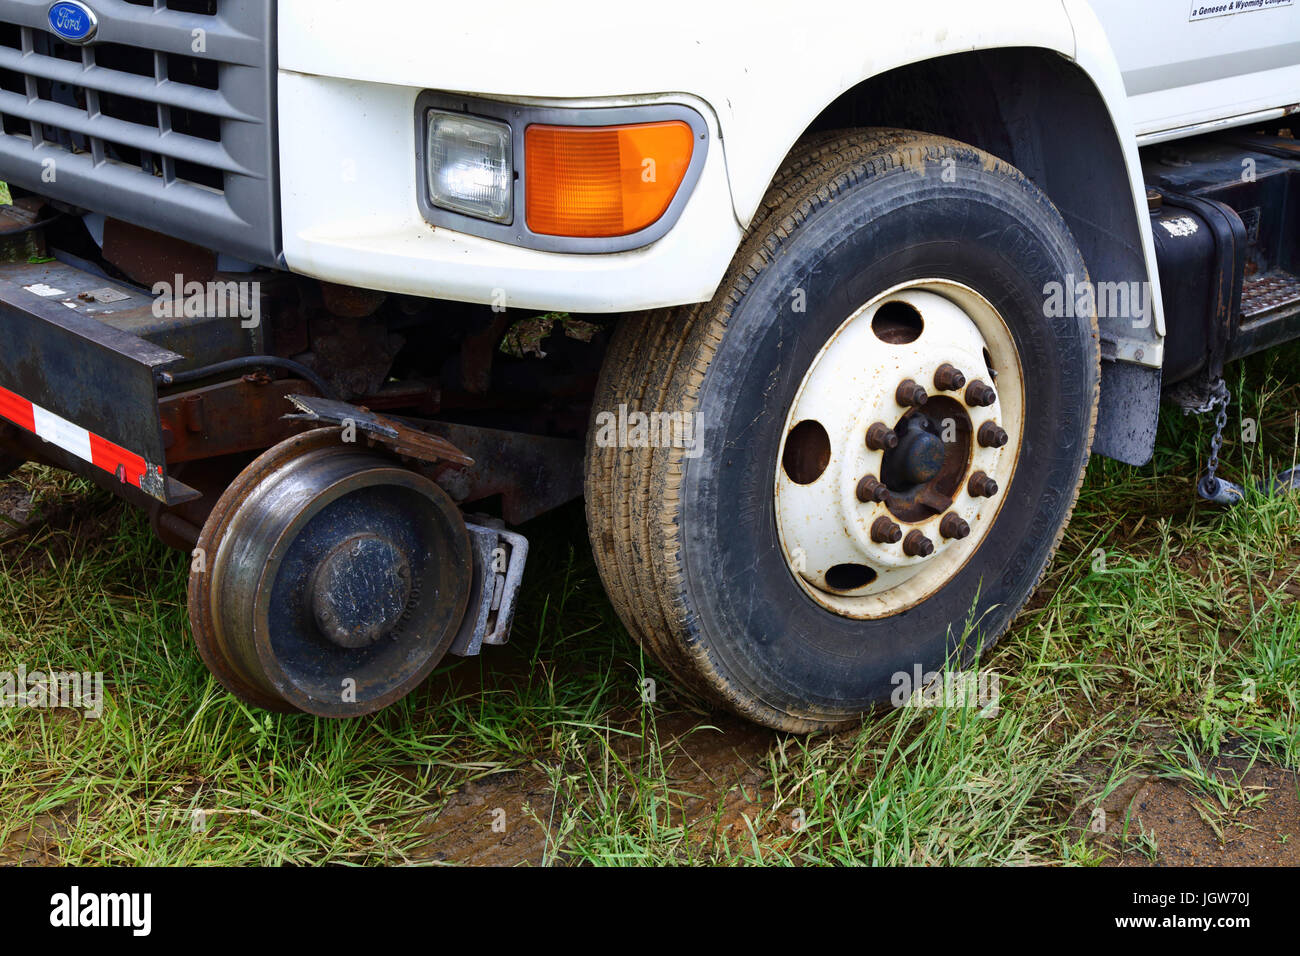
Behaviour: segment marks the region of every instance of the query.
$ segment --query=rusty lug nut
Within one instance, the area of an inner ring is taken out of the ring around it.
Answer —
[[[940,533],[946,539],[960,540],[969,536],[971,530],[969,524],[956,513],[948,513],[942,520],[940,524]]]
[[[1009,437],[1005,430],[992,421],[983,424],[979,429],[977,436],[981,446],[991,448],[1001,448],[1007,444]]]
[[[895,544],[902,539],[902,531],[898,524],[887,517],[882,516],[873,523],[871,530],[872,540],[879,544]]]
[[[899,439],[897,433],[886,425],[878,422],[870,426],[867,432],[866,441],[868,448],[875,451],[882,451],[896,448],[899,443]]]
[[[991,498],[998,493],[999,487],[996,481],[980,470],[973,475],[968,483],[968,490],[973,497],[980,497]]]
[[[934,384],[937,390],[944,391],[956,391],[962,389],[966,384],[966,379],[963,373],[951,364],[945,363],[938,368],[934,377]]]
[[[966,390],[966,403],[973,407],[987,407],[995,403],[997,396],[994,388],[981,381],[977,380],[969,384]]]
[[[910,557],[930,557],[934,552],[934,544],[920,531],[914,530],[909,533],[904,541],[903,549],[905,554]]]
[[[920,385],[911,379],[905,379],[898,387],[896,391],[896,399],[899,404],[906,407],[918,407],[926,404],[929,397],[924,387]]]
[[[884,502],[889,494],[889,489],[873,475],[867,475],[862,478],[857,487],[856,494],[858,499],[861,503]]]

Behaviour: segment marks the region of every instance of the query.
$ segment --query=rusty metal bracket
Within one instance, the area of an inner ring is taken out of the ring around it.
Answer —
[[[273,380],[257,375],[246,375],[239,379],[166,396],[158,401],[168,465],[242,452],[265,450],[296,433],[304,426],[283,420],[278,406],[288,393],[302,393],[313,388],[309,383],[297,379]]]
[[[460,629],[449,651],[461,657],[478,655],[484,645],[503,645],[507,643],[515,612],[529,546],[527,539],[522,535],[507,531],[491,519],[476,516],[483,524],[467,523],[471,538],[473,561],[473,576],[468,607]]]
[[[300,410],[300,414],[284,415],[286,421],[300,421],[347,427],[351,425],[398,454],[426,462],[445,462],[466,466],[474,465],[474,460],[444,438],[426,433],[361,407],[339,401],[312,396],[294,394],[285,396]]]

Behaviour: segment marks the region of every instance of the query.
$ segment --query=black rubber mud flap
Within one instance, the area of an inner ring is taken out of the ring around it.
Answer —
[[[1093,452],[1135,467],[1147,464],[1153,456],[1159,420],[1162,378],[1160,369],[1104,360],[1101,369],[1101,390],[1096,431]]]

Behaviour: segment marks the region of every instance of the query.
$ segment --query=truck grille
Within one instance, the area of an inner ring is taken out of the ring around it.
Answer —
[[[93,40],[84,47],[67,43],[48,30],[49,0],[0,0],[0,178],[44,195],[263,264],[274,265],[279,257],[278,209],[273,142],[274,78],[274,4],[266,0],[90,0],[100,24]]]

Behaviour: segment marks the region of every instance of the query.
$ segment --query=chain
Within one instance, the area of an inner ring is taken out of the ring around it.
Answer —
[[[1205,479],[1212,482],[1215,478],[1220,459],[1223,437],[1228,421],[1228,409],[1231,399],[1225,381],[1221,378],[1214,383],[1211,393],[1208,411],[1217,406],[1219,410],[1215,419],[1215,431],[1211,441],[1211,449]]]
[[[1224,379],[1219,378],[1211,386],[1208,399],[1203,408],[1206,413],[1218,407],[1206,473],[1197,484],[1198,494],[1204,499],[1221,504],[1235,504],[1243,499],[1244,491],[1236,484],[1217,478],[1224,433],[1228,422],[1228,410],[1231,398]]]

